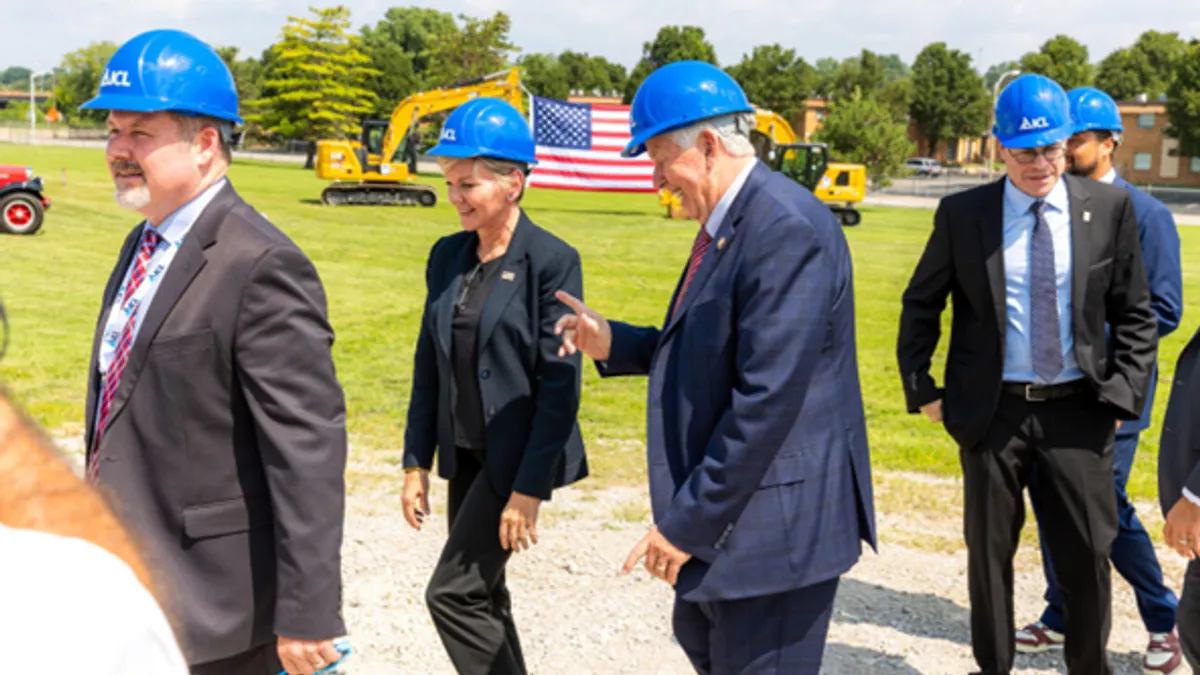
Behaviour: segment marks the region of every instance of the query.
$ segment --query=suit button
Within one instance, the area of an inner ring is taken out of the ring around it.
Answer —
[[[480,374],[481,378],[485,380],[489,378],[490,376],[490,372],[488,369],[484,369]]]
[[[489,407],[487,411],[487,415],[489,418],[494,417],[495,413],[495,409],[493,405],[492,407]]]

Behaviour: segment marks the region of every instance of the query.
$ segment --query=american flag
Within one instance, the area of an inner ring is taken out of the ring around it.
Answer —
[[[656,193],[653,183],[653,164],[644,154],[636,158],[621,158],[620,152],[630,140],[629,123],[629,106],[576,103],[532,96],[532,119],[538,163],[530,176],[529,184],[536,187],[573,190]]]

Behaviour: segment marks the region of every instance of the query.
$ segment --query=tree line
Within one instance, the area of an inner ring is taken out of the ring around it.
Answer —
[[[526,54],[510,40],[511,18],[502,11],[488,17],[457,16],[431,8],[393,6],[380,21],[354,31],[347,7],[310,8],[309,16],[289,17],[277,41],[257,56],[243,56],[235,46],[217,48],[233,73],[244,106],[249,140],[266,143],[356,136],[364,118],[387,118],[399,102],[412,93],[447,86],[520,65],[523,85],[533,94],[559,99],[575,94],[620,96],[628,103],[645,77],[657,67],[679,60],[694,59],[721,65],[701,26],[665,25],[644,47],[632,71],[605,58],[574,51]],[[1178,139],[1180,155],[1200,155],[1200,40],[1184,40],[1178,33],[1149,31],[1093,64],[1085,46],[1067,35],[1056,35],[1031,52],[980,71],[968,53],[938,41],[928,45],[908,64],[895,54],[880,54],[866,49],[847,59],[822,58],[810,63],[783,44],[760,45],[723,69],[740,82],[754,103],[792,120],[810,98],[825,99],[828,109],[813,140],[829,143],[836,158],[866,164],[872,180],[879,184],[898,173],[905,159],[915,151],[906,131],[912,122],[928,142],[928,154],[933,155],[940,143],[984,135],[989,129],[994,84],[1010,70],[1048,75],[1066,88],[1092,84],[1121,101],[1141,97],[1164,101],[1171,121],[1167,133]],[[52,76],[57,108],[71,123],[98,124],[105,113],[77,108],[95,93],[105,64],[118,45],[104,40],[66,54]],[[0,89],[28,89],[29,69],[14,66],[0,72]],[[435,141],[436,133],[424,136],[422,149]]]

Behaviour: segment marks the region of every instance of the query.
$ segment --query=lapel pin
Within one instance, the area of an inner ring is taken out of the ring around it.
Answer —
[[[509,281],[513,281],[515,278],[515,273],[507,270],[502,272],[501,276],[502,280]]]
[[[724,248],[726,241],[726,237],[722,237],[718,240],[717,245],[717,249],[720,250]]]
[[[1083,220],[1085,223],[1090,222],[1090,215],[1091,217],[1090,211],[1084,211],[1083,214]]]

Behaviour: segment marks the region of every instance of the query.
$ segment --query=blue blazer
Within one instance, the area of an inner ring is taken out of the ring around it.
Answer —
[[[1162,202],[1117,176],[1112,184],[1124,188],[1129,192],[1136,216],[1142,255],[1150,287],[1152,306],[1157,318],[1158,334],[1161,339],[1172,332],[1181,324],[1183,307],[1179,236],[1172,213]],[[1145,406],[1141,418],[1122,424],[1119,433],[1123,435],[1137,433],[1149,427],[1156,387],[1157,371],[1156,366],[1151,377]]]
[[[860,539],[876,545],[871,475],[864,411],[857,367],[851,258],[843,232],[829,209],[803,187],[757,162],[730,208],[673,319],[669,312],[663,329],[613,322],[610,359],[596,364],[603,376],[648,374],[647,456],[654,521],[668,541],[694,556],[681,571],[676,591],[684,601],[705,602],[781,593],[837,577],[852,567],[861,555]]]

